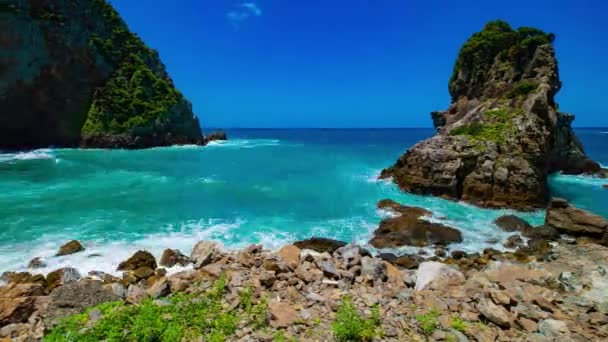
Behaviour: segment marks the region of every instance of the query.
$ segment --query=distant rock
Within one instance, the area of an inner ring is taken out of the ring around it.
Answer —
[[[417,194],[424,194],[465,201],[482,207],[511,208],[529,210],[545,207],[549,193],[547,178],[549,173],[561,171],[570,174],[606,174],[599,165],[588,157],[571,127],[574,115],[559,112],[554,97],[561,87],[553,43],[554,35],[529,27],[514,29],[505,21],[489,21],[483,29],[470,37],[460,50],[448,86],[453,101],[447,111],[431,113],[437,131],[436,135],[413,146],[390,167],[382,171],[380,178],[391,178],[402,190]]]
[[[545,220],[545,225],[556,229],[558,232],[575,236],[586,236],[602,240],[608,243],[608,221],[602,217],[581,209],[571,206],[565,199],[553,198],[547,210]]]
[[[206,136],[205,135],[205,140],[206,142],[217,141],[223,141],[227,140],[227,136],[225,132],[223,131],[219,131],[217,132],[213,132]]]
[[[402,205],[390,199],[383,199],[377,203],[377,209],[388,209],[398,213],[407,215],[410,214],[417,217],[424,216],[431,216],[432,214],[431,212],[423,208],[413,207]]]
[[[292,244],[301,249],[307,249],[322,253],[326,252],[333,253],[339,248],[347,245],[346,242],[325,238],[319,237],[312,237],[312,238],[295,242]]]
[[[72,240],[60,247],[56,255],[57,256],[61,256],[73,254],[81,251],[86,250],[85,249],[80,242],[76,240]]]
[[[145,267],[153,270],[157,268],[157,264],[155,259],[153,255],[149,252],[140,250],[138,251],[128,259],[120,263],[117,268],[117,271],[134,271],[140,268]]]

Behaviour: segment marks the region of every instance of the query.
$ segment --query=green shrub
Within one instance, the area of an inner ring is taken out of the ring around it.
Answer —
[[[451,320],[450,325],[450,327],[458,331],[463,332],[466,328],[467,326],[465,322],[459,317],[455,317]]]
[[[85,313],[67,318],[54,328],[44,337],[44,341],[56,342],[63,341],[159,341],[178,342],[184,339],[189,340],[202,337],[207,341],[223,341],[235,332],[239,321],[247,318],[225,308],[221,300],[223,294],[225,290],[225,279],[220,278],[206,294],[191,294],[177,293],[168,298],[168,305],[156,305],[151,299],[147,299],[138,305],[125,305],[121,302],[105,304],[89,309]],[[94,324],[89,324],[87,313],[96,308],[102,312],[102,318]]]
[[[438,327],[438,318],[441,314],[436,309],[432,309],[432,310],[422,315],[416,315],[415,317],[418,322],[423,333],[428,336],[432,334]]]
[[[379,329],[381,324],[379,312],[379,308],[376,306],[372,308],[372,314],[370,318],[365,318],[360,315],[349,297],[343,298],[340,306],[337,312],[336,317],[332,325],[333,334],[338,341],[368,341],[381,334]]]
[[[532,81],[524,80],[525,81],[518,82],[507,94],[507,98],[513,98],[524,95],[527,95],[537,89],[538,85],[538,83]]]

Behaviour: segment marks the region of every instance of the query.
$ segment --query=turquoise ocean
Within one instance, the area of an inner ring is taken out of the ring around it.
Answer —
[[[464,242],[450,248],[476,251],[486,247],[501,248],[501,242],[509,235],[497,229],[492,222],[496,217],[513,211],[480,209],[469,205],[435,198],[401,193],[393,183],[376,180],[382,168],[390,166],[409,147],[434,133],[432,129],[294,129],[286,130],[228,129],[229,141],[212,143],[207,147],[183,146],[131,151],[119,150],[42,149],[18,153],[0,153],[0,271],[25,270],[30,259],[40,256],[49,264],[42,273],[70,265],[85,273],[92,270],[113,272],[117,264],[139,249],[146,249],[159,256],[164,248],[178,248],[187,255],[198,240],[211,239],[222,243],[225,249],[241,248],[253,243],[260,243],[271,249],[295,240],[318,236],[366,244],[381,219],[390,214],[376,209],[376,202],[388,197],[407,205],[421,206],[434,212],[432,219],[456,227],[464,233]],[[586,176],[553,175],[549,181],[555,195],[567,198],[576,205],[608,218],[608,190],[601,188],[608,181]],[[608,165],[608,129],[578,129],[577,133],[590,156],[604,165]],[[79,239],[87,248],[85,252],[63,257],[53,257],[59,246],[70,239]],[[544,212],[517,213],[536,225],[543,222]],[[416,250],[405,248],[394,252],[412,252]]]

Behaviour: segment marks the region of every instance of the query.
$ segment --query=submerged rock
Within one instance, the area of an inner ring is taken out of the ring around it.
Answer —
[[[523,233],[533,228],[528,222],[514,215],[505,215],[497,218],[494,222],[498,227],[507,232],[519,232]]]
[[[292,244],[301,249],[307,249],[322,253],[326,252],[333,253],[339,248],[347,245],[346,242],[325,238],[319,237],[312,237],[312,238],[295,242]]]
[[[446,112],[433,112],[433,121],[438,131],[436,135],[413,146],[390,167],[381,173],[381,178],[391,177],[402,190],[418,194],[426,194],[461,200],[485,207],[507,207],[527,210],[544,207],[548,198],[547,175],[552,172],[604,174],[598,163],[589,159],[571,127],[574,116],[558,112],[554,97],[561,87],[553,44],[554,36],[532,28],[513,29],[503,21],[488,22],[481,32],[474,34],[461,48],[449,85],[452,103]]]
[[[47,265],[41,257],[34,257],[28,264],[28,268],[32,269],[43,268],[47,266]]]
[[[68,242],[59,248],[58,252],[57,252],[56,256],[61,256],[73,254],[81,251],[86,250],[85,249],[80,242],[76,240],[71,240],[73,241]]]

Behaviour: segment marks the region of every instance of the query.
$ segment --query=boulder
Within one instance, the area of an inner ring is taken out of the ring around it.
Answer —
[[[14,323],[26,323],[36,309],[36,297],[20,297],[18,298],[0,298],[0,327]]]
[[[28,268],[30,269],[34,269],[43,268],[47,266],[47,265],[41,257],[34,257],[28,264]]]
[[[598,239],[602,239],[608,232],[608,221],[602,217],[570,205],[565,199],[553,198],[547,210],[544,224],[555,229],[559,232],[575,236],[586,236]]]
[[[168,267],[172,267],[176,265],[185,266],[190,262],[188,257],[182,254],[179,250],[175,249],[165,249],[160,259],[159,264],[161,266]]]
[[[427,210],[422,208],[405,206],[398,203],[390,199],[382,199],[377,204],[377,209],[387,209],[397,213],[409,215],[409,214],[414,215],[418,217],[423,216],[430,216],[433,214]]]
[[[56,255],[57,256],[61,256],[73,254],[82,251],[86,250],[85,249],[80,242],[76,240],[72,240],[61,246],[58,251]]]
[[[215,255],[218,251],[218,247],[217,243],[210,241],[199,241],[194,247],[191,254],[190,259],[192,261],[194,269],[199,269],[209,264],[213,261]]]
[[[108,289],[104,287],[102,281],[83,279],[77,282],[68,283],[53,290],[49,297],[49,301],[47,309],[44,315],[44,319],[46,327],[51,327],[58,323],[62,318],[84,312],[85,309],[105,302],[110,302],[120,300],[120,297]]]
[[[134,271],[142,267],[146,267],[153,270],[157,268],[157,264],[155,259],[153,255],[149,252],[140,250],[134,254],[127,260],[120,263],[117,268],[117,271]]]
[[[532,225],[531,225],[526,221],[514,215],[504,215],[497,218],[494,222],[498,227],[507,232],[519,232],[523,233],[531,229],[532,229]]]
[[[206,142],[217,141],[223,141],[227,140],[227,134],[223,131],[216,131],[218,132],[213,132],[205,136],[205,140]]]
[[[464,274],[458,270],[445,264],[432,261],[428,261],[420,264],[416,274],[416,279],[415,290],[418,291],[423,290],[430,286],[434,282],[446,282],[449,284],[460,283],[465,280]]]
[[[340,241],[326,238],[318,237],[312,237],[312,238],[295,242],[292,244],[303,250],[307,249],[322,253],[326,252],[330,253],[334,253],[338,248],[343,247],[347,245],[347,243]]]
[[[66,267],[68,268],[62,268],[49,273],[46,279],[46,284],[47,288],[52,289],[65,284],[78,281],[81,277],[80,273],[74,268]]]
[[[407,245],[416,246],[445,245],[456,242],[462,242],[462,235],[459,230],[436,223],[429,222],[421,218],[421,211],[417,209],[410,212],[406,212],[400,216],[382,220],[378,229],[375,230],[374,237],[370,240],[370,244],[377,248],[392,248]]]
[[[147,290],[147,293],[152,299],[156,299],[167,296],[171,293],[170,283],[169,283],[168,279],[163,277],[154,283],[154,285]]]
[[[286,328],[292,326],[298,318],[298,313],[289,303],[272,301],[268,306],[270,317],[270,323],[272,327],[277,328]]]
[[[480,301],[477,306],[477,308],[482,315],[491,322],[501,327],[506,328],[510,328],[513,323],[515,318],[513,314],[506,310],[503,306],[494,304],[492,300],[484,297]]]
[[[383,259],[374,258],[366,256],[361,259],[361,276],[365,277],[369,277],[374,280],[385,281],[387,278],[387,269],[386,264]]]
[[[279,250],[278,253],[279,256],[292,270],[296,268],[300,261],[300,255],[301,249],[294,245],[286,245]]]
[[[559,320],[551,319],[547,319],[539,322],[538,327],[539,332],[546,337],[554,341],[565,341],[570,340],[571,334],[569,329],[565,322]]]

